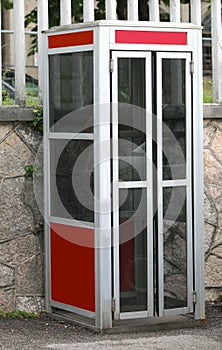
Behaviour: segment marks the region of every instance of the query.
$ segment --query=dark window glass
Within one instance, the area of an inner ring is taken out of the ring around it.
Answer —
[[[51,216],[80,220],[83,221],[94,222],[94,217],[93,182],[94,182],[93,171],[93,141],[89,140],[51,140],[50,144],[51,158]]]
[[[120,244],[119,248],[120,266],[120,312],[141,311],[147,309],[147,236],[146,201],[146,189],[122,189],[119,191],[120,209],[119,214],[120,218],[119,220],[120,226],[119,235]]]
[[[92,103],[93,105],[93,51],[88,52],[81,52],[51,55],[49,57],[49,103],[50,125],[51,131],[62,132],[92,132],[93,114]]]
[[[145,135],[146,127],[146,117],[145,110],[146,106],[145,71],[145,58],[118,58],[118,110],[119,125],[118,129],[119,135],[119,179],[123,181],[137,181],[145,180],[146,176],[145,166],[146,162],[145,151],[146,153],[146,139]]]
[[[178,308],[187,306],[187,235],[186,212],[186,187],[163,188],[163,198],[164,204],[163,211],[163,228],[164,250],[164,308],[169,309]]]
[[[185,93],[185,59],[163,59],[162,68],[162,108],[163,130],[163,179],[166,180],[186,178],[186,113],[185,102],[186,98]]]

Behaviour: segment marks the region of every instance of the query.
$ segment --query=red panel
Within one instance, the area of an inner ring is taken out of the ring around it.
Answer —
[[[48,45],[49,49],[56,48],[72,46],[76,46],[87,45],[93,44],[93,31],[91,30],[92,31],[88,31],[73,33],[53,35],[48,37]]]
[[[116,30],[115,33],[115,42],[117,43],[130,44],[151,44],[174,45],[186,45],[187,43],[187,33],[183,32],[175,32],[143,31],[134,31],[120,30]]]
[[[84,309],[90,311],[95,312],[95,271],[94,248],[94,230],[58,224],[51,224],[51,292],[52,300]]]

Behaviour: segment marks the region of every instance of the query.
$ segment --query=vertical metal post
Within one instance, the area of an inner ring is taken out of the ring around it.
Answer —
[[[128,6],[128,20],[138,21],[138,0],[128,0],[127,4]]]
[[[150,13],[149,18],[150,21],[154,21],[158,22],[159,20],[159,1],[157,0],[150,0],[149,5],[149,9]]]
[[[212,68],[213,78],[214,98],[214,102],[217,103],[222,103],[222,30],[221,25],[222,27],[221,18],[221,1],[219,0],[212,0],[211,3],[211,14],[212,36]]]
[[[109,64],[110,60],[109,41],[109,28],[97,28],[95,41],[94,72],[94,150],[94,163],[95,193],[95,248],[96,298],[96,321],[95,319],[96,328],[103,329],[112,327],[112,313],[111,309],[112,289],[111,256],[111,196],[110,141],[110,79]]]
[[[72,18],[72,13],[71,8],[72,10],[71,1],[72,0],[60,0],[60,24],[62,25],[71,24]]]
[[[16,104],[19,104],[21,106],[25,106],[25,44],[24,21],[24,0],[14,0],[14,41],[15,63],[15,98]]]
[[[48,28],[48,0],[38,0],[38,69],[39,89],[39,103],[42,104],[43,96],[43,82],[44,78],[43,61],[43,51],[42,34],[42,30],[47,30]]]
[[[107,0],[105,1],[106,15],[106,19],[109,20],[116,20],[116,0]]]
[[[191,21],[192,23],[197,25],[201,25],[201,0],[192,0],[191,3]]]
[[[203,112],[202,89],[202,33],[200,29],[193,36],[193,47],[195,48],[193,52],[193,60],[195,64],[193,76],[193,90],[195,91],[195,95],[193,99],[193,200],[194,212],[195,214],[193,219],[194,239],[193,243],[194,245],[194,261],[195,273],[194,277],[195,285],[195,290],[197,294],[197,298],[195,306],[195,319],[205,319],[205,305],[204,274],[204,233],[203,200]]]
[[[171,22],[175,22],[179,23],[180,21],[180,0],[170,0],[170,20]]]
[[[84,22],[87,22],[94,21],[94,0],[83,0],[83,18]]]

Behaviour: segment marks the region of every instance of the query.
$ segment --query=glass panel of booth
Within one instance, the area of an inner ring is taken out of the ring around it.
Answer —
[[[121,189],[119,192],[119,202],[120,206],[119,213],[119,248],[120,270],[120,311],[124,312],[143,311],[147,310],[147,215],[147,204],[146,189],[136,188],[129,189]]]
[[[165,180],[186,179],[186,102],[185,104],[186,97],[185,74],[186,60],[177,58],[173,59],[164,58],[162,61],[162,118],[163,126],[162,124],[163,136],[163,179]]]
[[[51,132],[93,133],[93,55],[93,51],[85,51],[83,52],[79,52],[55,54],[49,56],[49,126]]]
[[[179,310],[185,310],[192,309],[190,296],[192,291],[192,267],[192,217],[191,156],[191,80],[189,68],[191,57],[191,53],[160,53],[158,56],[158,72],[160,72],[158,85],[162,92],[161,97],[158,98],[162,122],[158,129],[162,131],[158,139],[162,148],[159,153],[159,166],[162,170],[159,186],[159,191],[162,204],[159,209],[159,215],[158,223],[161,228],[158,238],[162,247],[161,259],[159,271],[159,275],[163,274],[159,281],[163,283],[163,288],[161,287],[159,300],[161,305],[160,310],[162,314],[164,308],[167,315],[174,314]]]
[[[167,187],[163,189],[163,258],[164,260],[163,265],[164,275],[164,308],[167,309],[181,308],[187,306],[187,224],[186,201],[186,187]]]
[[[142,181],[146,179],[146,111],[146,76],[145,72],[146,63],[145,58],[133,58],[123,57],[118,59],[118,133],[119,165],[119,179],[122,181]]]
[[[50,205],[51,209],[51,216],[69,219],[73,219],[88,222],[94,222],[94,199],[93,193],[94,183],[93,160],[93,140],[67,139],[50,139],[50,145],[51,159],[50,163],[51,177],[50,175],[51,193],[51,201]]]
[[[70,219],[76,221],[94,223],[94,202],[93,198],[94,186],[93,155],[93,51],[74,52],[49,54],[49,129],[50,165],[50,217],[55,218]]]

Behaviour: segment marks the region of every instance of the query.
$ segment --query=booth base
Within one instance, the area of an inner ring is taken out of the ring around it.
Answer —
[[[198,327],[202,327],[206,326],[206,320],[195,320],[192,314],[172,316],[157,317],[143,318],[137,319],[117,320],[113,320],[113,326],[112,328],[100,330],[101,329],[96,328],[94,319],[92,319],[72,313],[59,309],[55,309],[53,313],[48,315],[55,319],[60,320],[78,325],[82,327],[87,328],[95,332],[112,334],[110,333],[119,333],[142,332],[147,332],[160,331],[174,329],[189,328]]]

